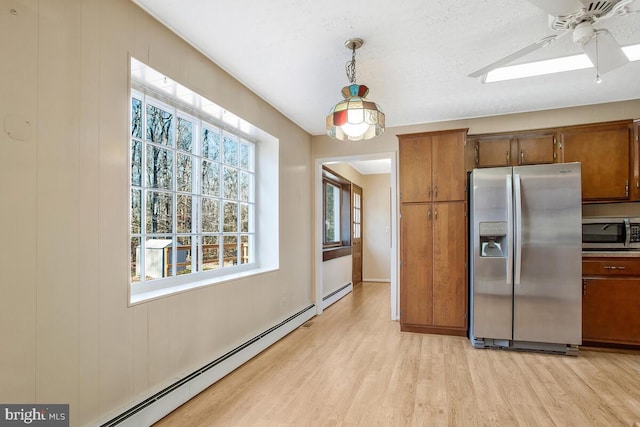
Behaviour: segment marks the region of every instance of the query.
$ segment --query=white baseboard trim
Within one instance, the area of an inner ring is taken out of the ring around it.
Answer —
[[[353,291],[353,283],[349,283],[335,291],[324,297],[322,302],[323,310],[339,300],[348,294]]]
[[[131,427],[148,426],[156,422],[183,404],[202,391],[233,371],[264,350],[278,341],[316,315],[315,304],[306,308],[215,360],[189,375],[141,402],[133,406],[119,415],[103,423],[100,427],[122,426]]]
[[[384,279],[385,278],[377,278],[379,279],[373,278],[363,278],[362,282],[388,282],[392,281],[388,278]]]

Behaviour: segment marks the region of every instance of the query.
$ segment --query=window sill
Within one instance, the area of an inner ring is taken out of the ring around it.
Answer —
[[[323,262],[333,259],[345,256],[351,255],[352,251],[351,246],[340,246],[342,247],[328,248],[323,250]]]
[[[263,274],[278,270],[278,268],[257,268],[251,270],[230,274],[219,277],[208,278],[187,283],[138,293],[132,293],[130,297],[129,306],[133,306],[173,295],[198,289],[209,286],[220,284]]]

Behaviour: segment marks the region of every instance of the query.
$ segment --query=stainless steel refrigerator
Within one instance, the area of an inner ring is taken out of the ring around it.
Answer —
[[[581,163],[556,164],[480,169],[475,169],[470,176],[470,339],[475,348],[501,348],[555,352],[575,355],[582,340],[581,233]]]

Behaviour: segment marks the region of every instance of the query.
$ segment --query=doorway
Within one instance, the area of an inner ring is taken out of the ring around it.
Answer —
[[[323,220],[322,164],[361,162],[386,160],[390,165],[389,187],[388,192],[390,200],[389,205],[389,239],[390,298],[390,316],[392,320],[399,320],[398,293],[398,273],[399,269],[398,262],[399,257],[397,244],[398,240],[397,178],[397,161],[395,152],[338,157],[318,158],[314,160],[314,213],[315,217],[314,226],[314,264],[315,268],[314,281],[314,291],[316,311],[320,315],[323,311],[323,300],[324,294],[323,285],[324,281],[323,264]],[[366,248],[362,247],[363,260],[366,256]],[[361,217],[361,226],[366,219]]]

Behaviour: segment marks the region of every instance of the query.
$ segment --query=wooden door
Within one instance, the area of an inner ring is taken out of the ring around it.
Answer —
[[[357,185],[352,183],[351,188],[352,213],[351,217],[352,255],[352,283],[354,286],[362,282],[362,227],[363,209],[362,188]]]
[[[507,166],[511,165],[511,136],[496,136],[496,137],[476,139],[476,167],[480,168],[487,167],[494,167]]]
[[[431,202],[431,137],[427,136],[420,137],[401,137],[399,141],[400,181],[400,198],[403,203],[410,202]]]
[[[583,341],[606,342],[624,344],[640,344],[640,317],[637,312],[640,305],[640,278],[588,278],[583,280]]]
[[[605,125],[560,131],[560,137],[563,162],[582,162],[582,196],[584,201],[595,200],[630,200],[630,185],[632,177],[631,158],[631,128],[628,123],[613,125]]]
[[[466,211],[465,202],[433,203],[433,221],[434,225],[433,240],[433,322],[434,326],[453,328],[461,328],[466,332],[467,292],[466,251]]]
[[[400,270],[401,292],[400,298],[401,320],[402,325],[431,325],[433,320],[432,285],[432,204],[403,204],[401,208],[401,266]]]
[[[514,164],[523,165],[539,164],[554,163],[555,159],[555,134],[551,133],[547,133],[543,134],[536,134],[521,136],[517,137],[517,150],[513,150],[518,153]]]
[[[432,169],[433,201],[458,200],[465,200],[466,182],[466,177],[464,151],[464,146],[466,134],[463,130],[457,132],[441,133],[435,134],[432,138]]]

